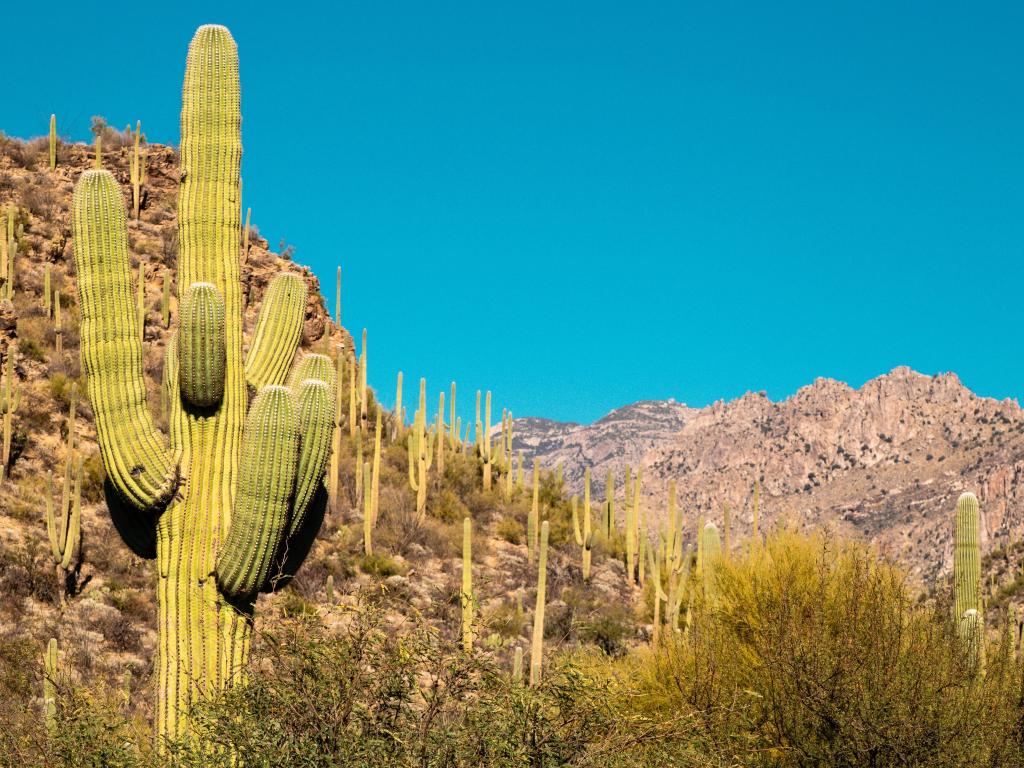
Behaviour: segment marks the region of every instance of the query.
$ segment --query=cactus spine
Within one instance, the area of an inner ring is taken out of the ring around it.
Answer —
[[[57,146],[57,137],[56,118],[55,114],[51,114],[49,124],[49,167],[50,171],[54,171],[56,167],[57,157],[56,158]]]
[[[116,180],[106,171],[85,171],[76,186],[73,204],[75,256],[81,312],[82,359],[110,490],[137,513],[116,523],[125,541],[141,555],[156,559],[158,603],[157,722],[158,745],[187,733],[190,703],[221,690],[242,676],[248,655],[256,592],[274,587],[301,565],[301,542],[312,541],[323,515],[294,507],[294,489],[322,483],[322,476],[301,477],[299,471],[315,472],[317,461],[299,462],[301,395],[282,386],[301,332],[305,306],[305,282],[296,275],[280,275],[270,284],[247,358],[242,360],[242,295],[239,271],[241,123],[237,49],[227,29],[206,25],[198,30],[189,48],[183,92],[180,184],[178,209],[179,255],[177,268],[179,296],[196,283],[210,283],[219,294],[225,308],[225,350],[223,394],[218,404],[198,410],[180,396],[177,345],[169,345],[165,378],[170,391],[170,441],[156,430],[146,404],[139,316],[133,307],[124,203]],[[258,391],[247,416],[246,380]],[[326,498],[320,487],[313,495],[319,508]],[[325,412],[333,410],[328,389]],[[316,433],[316,443],[330,440]]]
[[[546,590],[546,577],[549,531],[549,522],[545,521],[541,524],[537,591],[532,638],[531,651],[530,682],[531,687],[541,683],[545,610]]]
[[[981,610],[980,587],[979,510],[978,500],[973,493],[967,492],[959,497],[956,506],[955,551],[954,566],[955,598],[955,617],[963,617],[968,610]]]
[[[473,590],[472,571],[472,523],[471,518],[466,516],[463,523],[462,581],[461,596],[462,620],[462,641],[464,650],[468,652],[472,650],[474,638],[473,628],[474,620],[475,598]]]

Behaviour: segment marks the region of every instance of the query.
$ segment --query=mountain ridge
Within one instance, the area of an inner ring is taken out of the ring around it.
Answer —
[[[626,465],[643,471],[643,499],[653,522],[665,518],[668,479],[676,479],[681,506],[691,514],[724,523],[724,507],[730,507],[732,524],[741,537],[751,531],[754,480],[762,485],[762,519],[767,526],[785,519],[799,526],[826,525],[874,542],[925,581],[932,582],[949,572],[952,553],[950,515],[958,492],[974,489],[983,503],[983,544],[993,548],[1024,533],[1024,519],[1020,507],[1024,469],[1024,412],[1015,400],[983,397],[966,388],[955,373],[922,374],[900,365],[856,388],[833,378],[819,377],[782,400],[773,401],[764,392],[750,392],[696,409],[670,401],[647,401],[618,408],[591,424],[554,428],[535,419],[515,420],[516,446],[534,452],[546,466],[563,463],[567,485],[580,492],[584,467],[592,470],[592,493],[603,500],[606,471],[614,470],[620,503]],[[618,442],[630,447],[618,453],[612,447]]]

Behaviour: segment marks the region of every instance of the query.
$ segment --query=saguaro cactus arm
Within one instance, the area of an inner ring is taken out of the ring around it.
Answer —
[[[289,273],[281,273],[272,280],[262,303],[249,351],[245,363],[245,370],[247,383],[258,391],[264,386],[283,384],[291,364],[300,339],[306,304],[306,283],[300,276]]]
[[[269,580],[273,561],[283,541],[289,526],[290,502],[294,486],[298,455],[298,427],[289,391],[285,387],[269,386],[260,391],[247,417],[243,434],[241,472],[238,494],[227,540],[217,560],[216,569],[218,585],[228,595],[241,596],[254,594]]]
[[[125,211],[121,193],[111,173],[101,170],[86,170],[75,188],[73,202],[73,225],[80,312],[81,355],[87,378],[88,395],[96,417],[96,428],[107,474],[115,488],[134,506],[143,510],[157,510],[171,498],[177,485],[177,465],[164,437],[157,431],[147,407],[141,344],[128,254]]]

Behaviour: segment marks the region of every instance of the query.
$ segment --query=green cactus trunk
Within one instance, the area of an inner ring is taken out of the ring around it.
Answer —
[[[549,532],[549,521],[543,521],[540,532],[539,557],[537,591],[531,649],[530,687],[540,685],[542,674],[543,646],[546,596],[546,578]]]
[[[472,651],[474,639],[474,634],[473,630],[475,601],[474,597],[472,575],[472,522],[470,517],[465,517],[463,528],[462,584],[460,597],[462,612],[462,639],[464,651]]]
[[[223,358],[201,363],[204,378],[223,370],[217,402],[191,402],[188,387],[181,387],[181,362],[177,338],[167,348],[165,379],[170,440],[157,431],[147,408],[140,325],[128,257],[123,195],[111,173],[87,170],[76,186],[73,209],[75,256],[81,317],[81,353],[108,483],[108,507],[122,538],[138,555],[157,559],[158,649],[156,664],[156,718],[158,746],[188,734],[190,704],[242,678],[248,654],[256,593],[286,583],[305,555],[321,522],[326,495],[321,486],[334,404],[328,383],[305,380],[297,392],[283,387],[299,339],[305,306],[305,282],[295,275],[278,275],[270,284],[247,359],[243,359],[242,288],[239,275],[241,122],[237,51],[230,33],[221,26],[200,27],[188,51],[181,119],[181,177],[178,206],[179,259],[177,267],[179,302],[195,284],[208,284],[223,308]],[[312,484],[319,514],[297,507],[295,501]],[[310,409],[323,412],[313,426],[299,424]],[[247,379],[258,394],[247,417]],[[192,352],[208,347],[183,341]],[[195,330],[207,333],[211,326],[200,323]]]
[[[955,593],[955,616],[958,620],[970,609],[981,611],[980,590],[979,510],[978,501],[974,494],[968,492],[961,495],[957,501],[956,515],[954,571]]]

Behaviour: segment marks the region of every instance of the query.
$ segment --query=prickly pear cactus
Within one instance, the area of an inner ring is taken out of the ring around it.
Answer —
[[[187,732],[190,703],[240,677],[247,659],[256,594],[286,582],[298,567],[322,520],[326,494],[322,486],[335,408],[331,364],[306,357],[299,372],[286,383],[301,333],[306,285],[295,275],[280,275],[270,284],[247,358],[243,359],[242,288],[240,281],[240,201],[241,119],[237,48],[227,28],[206,25],[197,31],[188,51],[181,120],[181,180],[178,209],[179,251],[177,282],[182,317],[166,356],[165,388],[170,436],[157,431],[147,406],[141,338],[129,265],[124,198],[112,174],[102,170],[86,171],[76,186],[73,204],[74,243],[81,321],[81,352],[108,482],[109,508],[122,537],[138,554],[157,558],[158,585],[157,736],[173,739]],[[256,397],[250,408],[247,381]]]

